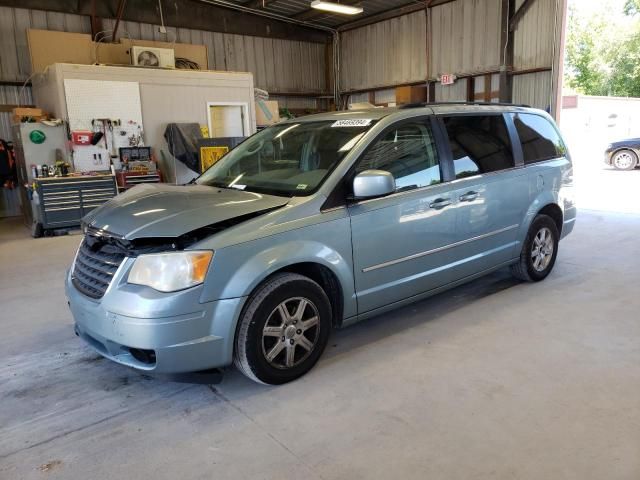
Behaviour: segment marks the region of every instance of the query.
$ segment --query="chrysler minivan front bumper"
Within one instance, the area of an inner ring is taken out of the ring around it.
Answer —
[[[67,273],[65,291],[75,323],[74,329],[77,335],[101,355],[118,363],[144,371],[166,374],[194,372],[226,366],[232,363],[235,327],[246,297],[199,303],[202,285],[178,292],[164,293],[152,291],[147,287],[129,285],[115,278],[112,285],[101,299],[95,300],[78,291],[73,284],[71,274]]]

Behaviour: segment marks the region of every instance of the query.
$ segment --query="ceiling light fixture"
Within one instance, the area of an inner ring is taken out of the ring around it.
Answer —
[[[316,9],[325,11],[335,13],[350,15],[354,15],[359,14],[363,12],[363,8],[359,6],[349,5],[342,4],[323,0],[313,0],[311,3],[311,7]]]

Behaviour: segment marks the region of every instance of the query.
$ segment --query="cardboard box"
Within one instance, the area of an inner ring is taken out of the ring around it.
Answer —
[[[426,102],[427,100],[427,87],[423,85],[416,86],[406,86],[396,87],[396,104],[398,105],[415,103]]]
[[[256,119],[256,124],[259,126],[268,126],[280,122],[278,102],[274,101],[257,100],[255,103]]]
[[[44,115],[43,109],[37,108],[17,107],[12,110],[14,116],[20,117],[27,116],[35,117]]]
[[[21,123],[23,118],[28,117],[34,121],[38,121],[43,120],[48,118],[48,114],[41,109],[37,108],[17,107],[12,110],[14,123]]]

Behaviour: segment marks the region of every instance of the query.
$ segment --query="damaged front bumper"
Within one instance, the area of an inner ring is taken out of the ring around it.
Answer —
[[[101,355],[123,365],[154,373],[169,374],[200,371],[227,366],[232,363],[235,328],[246,297],[200,303],[203,285],[172,293],[160,293],[148,287],[127,284],[126,279],[134,259],[126,259],[102,299],[93,299],[81,293],[74,287],[70,273],[68,273],[65,288],[70,308],[75,321],[75,333]]]

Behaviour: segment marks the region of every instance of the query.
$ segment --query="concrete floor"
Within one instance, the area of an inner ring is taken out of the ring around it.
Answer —
[[[274,389],[252,383],[232,369],[216,387],[157,381],[102,359],[83,346],[74,335],[63,292],[63,275],[79,240],[78,236],[34,239],[15,221],[0,220],[0,479],[284,479],[580,479],[640,479],[640,297],[638,293],[640,216],[582,211],[575,232],[562,243],[556,269],[547,280],[536,285],[515,283],[507,272],[500,272],[426,301],[336,333],[319,364],[305,379]]]

